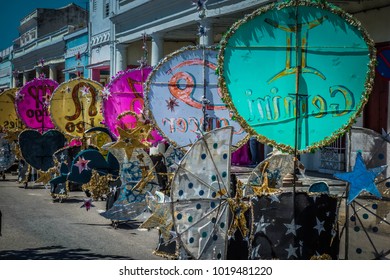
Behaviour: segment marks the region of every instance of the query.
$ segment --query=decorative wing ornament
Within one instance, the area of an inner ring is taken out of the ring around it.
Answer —
[[[191,147],[178,166],[171,185],[171,195],[174,226],[181,245],[193,259],[225,259],[227,251],[227,233],[229,229],[228,220],[229,215],[230,181],[230,165],[231,145],[233,128],[229,126],[214,130],[206,134],[202,137]]]

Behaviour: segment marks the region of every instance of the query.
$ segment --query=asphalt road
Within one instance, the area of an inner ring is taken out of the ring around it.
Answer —
[[[145,231],[138,230],[139,221],[122,224],[115,230],[111,225],[111,221],[99,215],[99,210],[105,210],[105,201],[92,202],[96,206],[87,211],[81,207],[85,196],[83,192],[70,192],[70,197],[61,203],[53,201],[48,190],[40,186],[29,185],[27,189],[16,182],[16,178],[7,174],[7,181],[0,181],[0,210],[2,214],[2,220],[0,242],[0,259],[17,260],[17,259],[50,260],[117,259],[128,260],[132,259],[141,260],[163,260],[152,253],[158,242],[157,230]]]
[[[139,231],[140,220],[122,224],[115,230],[111,225],[111,221],[106,219],[99,215],[99,211],[105,210],[105,201],[94,202],[95,207],[87,212],[84,208],[80,208],[85,197],[84,192],[70,192],[70,197],[61,203],[53,202],[49,192],[41,185],[36,187],[32,182],[26,190],[22,184],[16,183],[16,178],[7,174],[7,181],[0,181],[0,209],[2,216],[0,243],[0,259],[15,260],[21,259],[46,260],[81,260],[85,259],[100,260],[109,260],[113,259],[124,260],[166,260],[153,254],[158,242],[157,230],[145,231]],[[348,239],[349,247],[349,259],[374,259],[376,254],[383,255],[379,258],[388,258],[390,239],[390,209],[390,201],[360,201],[366,208],[358,207],[356,214],[365,225],[365,229],[356,222],[350,222]],[[341,228],[345,221],[344,203],[342,203],[339,212],[339,224]],[[345,230],[340,241],[340,258],[344,259],[345,239]],[[332,195],[339,195],[345,187],[337,185],[331,188]],[[384,221],[379,221],[374,214],[386,217]],[[305,180],[319,180],[312,176]],[[373,202],[377,206],[378,210],[373,210]]]

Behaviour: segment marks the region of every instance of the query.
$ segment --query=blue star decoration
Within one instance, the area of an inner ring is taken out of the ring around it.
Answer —
[[[382,166],[370,169],[367,169],[364,162],[362,157],[361,152],[357,152],[356,162],[352,172],[340,173],[335,173],[333,176],[341,180],[346,181],[350,183],[350,188],[347,201],[347,204],[350,204],[362,191],[366,191],[380,198],[381,198],[381,195],[377,188],[375,184],[375,179],[380,173],[384,171],[387,166]]]

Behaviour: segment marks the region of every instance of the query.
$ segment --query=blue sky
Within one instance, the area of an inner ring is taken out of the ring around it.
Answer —
[[[67,5],[73,2],[74,3],[84,8],[86,8],[88,4],[89,0],[21,0],[9,0],[1,6],[0,13],[0,51],[12,45],[12,41],[18,37],[19,37],[18,28],[21,19],[23,18],[31,12],[38,8],[59,8]]]

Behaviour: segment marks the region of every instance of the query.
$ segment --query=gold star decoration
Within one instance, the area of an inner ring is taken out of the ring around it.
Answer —
[[[262,176],[263,180],[262,184],[260,187],[256,186],[252,186],[253,191],[255,195],[260,196],[266,194],[271,194],[277,192],[278,192],[278,190],[270,186],[269,185],[268,173],[266,171],[269,165],[269,161],[265,162],[262,172]]]
[[[155,177],[153,173],[154,170],[156,165],[155,165],[150,171],[145,174],[143,169],[142,171],[142,176],[143,176],[141,180],[132,188],[132,191],[137,190],[140,192],[142,192],[148,183],[154,179]]]
[[[248,231],[247,223],[245,215],[246,211],[250,208],[250,204],[247,202],[243,201],[243,197],[242,199],[243,193],[243,183],[240,181],[238,181],[236,192],[236,194],[234,198],[228,198],[227,201],[229,205],[233,215],[233,221],[229,228],[228,232],[228,236],[233,236],[237,229],[239,229],[241,233],[244,238],[248,235]]]
[[[11,143],[15,141],[15,142],[18,141],[18,137],[21,132],[20,130],[9,130],[5,132],[6,135],[2,138],[7,140]]]
[[[119,127],[117,127],[119,138],[116,143],[114,143],[111,147],[111,148],[116,149],[124,149],[126,153],[128,159],[130,159],[134,150],[135,149],[139,148],[144,149],[149,147],[149,143],[145,141],[141,141],[144,139],[143,136],[142,132],[144,128],[142,127],[137,127],[129,132],[128,132],[123,129]]]
[[[109,181],[111,181],[111,175],[106,175],[100,176],[98,172],[96,170],[92,170],[92,175],[90,181],[82,186],[83,191],[87,190],[91,192],[93,198],[96,202],[100,197],[101,199],[105,193],[106,195],[109,191]]]
[[[170,230],[172,229],[173,223],[172,218],[171,211],[170,207],[168,203],[156,203],[154,206],[154,211],[151,216],[140,225],[140,228],[148,229],[159,228],[161,232],[164,239],[165,240],[169,240],[170,238]]]
[[[52,178],[52,175],[56,173],[57,171],[58,170],[54,167],[52,167],[45,172],[45,171],[38,170],[38,179],[34,182],[37,183],[42,183],[43,185],[47,185]]]

